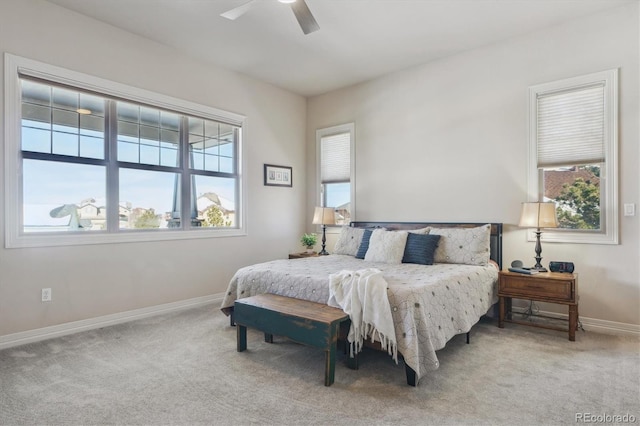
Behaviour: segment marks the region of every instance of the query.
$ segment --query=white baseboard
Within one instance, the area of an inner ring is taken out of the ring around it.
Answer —
[[[21,332],[0,336],[0,350],[25,344],[71,334],[118,324],[126,322],[158,315],[206,305],[218,302],[222,302],[224,294],[220,293],[181,301],[154,306],[77,321]]]
[[[113,325],[166,313],[222,302],[224,294],[220,293],[196,298],[113,314],[32,330],[0,336],[0,350],[21,345],[71,334]],[[609,334],[640,336],[640,325],[616,322],[585,317],[581,316],[579,319],[585,330]],[[552,312],[540,311],[542,315],[566,320],[569,315]],[[512,307],[517,312],[524,312],[527,308],[519,307]]]
[[[586,331],[592,331],[607,334],[640,336],[640,325],[610,321],[580,316],[579,321]],[[540,311],[536,313],[538,314],[559,319],[568,320],[568,314],[544,311]],[[524,313],[527,308],[523,307],[513,307],[514,312]]]

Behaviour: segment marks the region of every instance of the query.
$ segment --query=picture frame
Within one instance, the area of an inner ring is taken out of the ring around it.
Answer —
[[[292,187],[292,167],[267,164],[264,164],[264,186],[271,186]]]

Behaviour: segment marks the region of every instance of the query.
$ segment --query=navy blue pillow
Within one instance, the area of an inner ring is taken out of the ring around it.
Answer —
[[[410,233],[408,235],[403,258],[402,263],[411,263],[427,265],[432,265],[434,262],[434,254],[441,236],[440,235],[422,234]]]
[[[364,232],[361,242],[355,257],[359,259],[364,259],[365,256],[369,246],[370,238],[372,234],[372,230],[366,229]]]

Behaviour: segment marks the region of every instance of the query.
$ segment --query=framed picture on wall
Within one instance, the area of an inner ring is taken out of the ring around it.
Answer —
[[[279,186],[292,187],[292,167],[272,165],[268,164],[264,164],[264,185],[269,186]]]

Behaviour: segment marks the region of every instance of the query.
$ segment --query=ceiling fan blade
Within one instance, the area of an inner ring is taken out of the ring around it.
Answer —
[[[249,0],[249,1],[235,8],[221,14],[220,16],[230,20],[234,20],[236,19],[245,13],[249,10],[251,6],[256,0]]]
[[[305,35],[320,29],[318,24],[307,5],[305,0],[298,0],[291,4],[291,7],[297,20],[298,20],[300,26]]]

